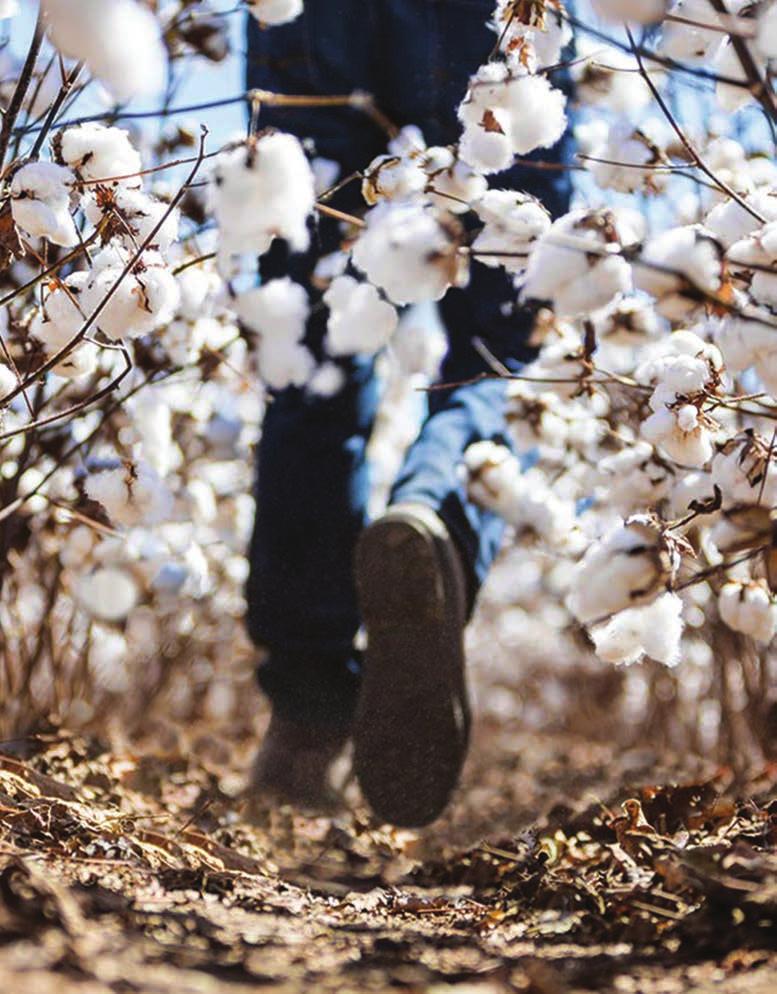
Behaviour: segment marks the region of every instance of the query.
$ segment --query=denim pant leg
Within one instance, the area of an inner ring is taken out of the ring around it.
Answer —
[[[461,551],[469,581],[470,609],[499,549],[504,530],[503,519],[468,500],[462,456],[469,445],[488,439],[510,446],[505,419],[506,380],[494,377],[467,383],[492,369],[472,342],[479,336],[492,354],[514,372],[534,353],[525,343],[534,317],[527,309],[506,310],[503,303],[515,296],[508,276],[502,271],[478,265],[473,268],[470,283],[467,288],[450,290],[440,305],[440,313],[448,334],[449,350],[441,369],[438,387],[429,393],[429,411],[418,438],[408,452],[391,496],[391,503],[407,501],[429,504],[441,515]]]
[[[365,521],[369,487],[366,449],[377,402],[377,388],[370,360],[355,360],[348,364],[346,386],[333,397],[321,398],[292,387],[277,394],[268,409],[257,454],[257,511],[250,553],[251,570],[247,587],[249,632],[255,641],[270,648],[268,658],[259,670],[259,682],[279,710],[294,718],[303,716],[323,721],[348,722],[358,689],[358,669],[352,659],[352,644],[359,622],[352,572],[353,548]]]
[[[297,720],[348,722],[356,697],[359,676],[352,645],[359,621],[352,571],[354,544],[364,524],[369,491],[366,452],[378,398],[372,359],[356,358],[338,362],[346,376],[343,389],[327,399],[293,387],[276,393],[268,407],[256,456],[256,517],[250,552],[247,626],[252,639],[270,650],[257,675],[275,710]],[[361,0],[339,0],[335,6],[312,0],[301,17],[285,25],[262,30],[254,18],[248,17],[246,77],[248,86],[293,94],[341,93],[374,88],[371,3],[364,11]],[[343,176],[364,165],[385,148],[385,136],[378,126],[357,110],[264,106],[259,117],[259,127],[274,126],[315,143],[317,153],[338,161]],[[326,321],[319,290],[313,285],[312,272],[318,258],[338,248],[342,236],[336,223],[330,219],[313,221],[311,251],[293,256],[277,241],[260,262],[262,280],[289,275],[307,289],[312,309],[305,342],[320,359]],[[359,184],[352,184],[329,203],[349,212],[360,206]]]

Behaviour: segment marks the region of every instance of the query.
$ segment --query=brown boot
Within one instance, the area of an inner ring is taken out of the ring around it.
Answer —
[[[274,713],[255,761],[248,790],[250,794],[264,796],[277,802],[317,811],[330,811],[341,806],[340,796],[331,784],[329,776],[332,765],[342,750],[348,738],[348,730],[339,726],[310,723],[299,723]]]

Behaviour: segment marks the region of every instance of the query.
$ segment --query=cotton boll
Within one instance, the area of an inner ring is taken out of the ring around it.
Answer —
[[[607,623],[594,627],[590,632],[597,656],[605,662],[622,665],[629,665],[638,661],[645,655],[668,666],[675,666],[680,658],[680,645],[683,629],[682,602],[676,594],[666,592],[650,604],[640,607],[627,609],[615,615]]]
[[[172,496],[152,467],[144,463],[125,462],[121,466],[88,474],[85,480],[85,489],[88,496],[102,505],[112,521],[119,525],[130,527],[140,524],[151,525],[169,517],[172,510]]]
[[[655,297],[659,311],[670,320],[683,320],[699,305],[698,294],[715,294],[720,289],[722,266],[722,246],[710,235],[698,227],[671,228],[650,239],[644,247],[638,263],[634,265],[635,283],[637,287]]]
[[[505,89],[505,108],[511,113],[509,135],[514,154],[525,155],[538,149],[551,147],[562,137],[567,123],[565,111],[566,97],[562,91],[553,87],[546,76],[523,75],[514,77]]]
[[[538,7],[530,5],[517,5],[511,0],[497,0],[496,8],[491,26],[498,37],[500,50],[504,55],[508,63],[516,68],[522,67],[527,59],[538,67],[555,65],[561,61],[562,50],[571,42],[572,31],[561,10],[549,5]]]
[[[676,478],[669,495],[670,513],[675,517],[681,517],[686,515],[690,509],[690,503],[711,501],[714,495],[712,479],[708,472],[687,472]]]
[[[294,251],[304,251],[309,245],[307,219],[315,205],[315,186],[313,174],[299,140],[290,134],[270,132],[219,155],[211,184],[210,193],[214,216],[219,228],[222,254],[265,253],[276,237],[284,238]]]
[[[762,223],[736,201],[729,198],[718,203],[709,211],[704,220],[704,227],[713,234],[723,247],[727,249],[757,231]],[[768,222],[777,220],[777,191],[770,190],[758,191],[745,198],[747,203]]]
[[[360,233],[352,251],[353,262],[367,277],[370,282],[384,290],[393,303],[401,304],[440,299],[451,285],[463,285],[467,279],[466,262],[458,251],[462,232],[452,217],[414,202],[384,203],[373,208],[366,216],[366,226]]]
[[[720,31],[714,28],[721,28],[721,19],[708,0],[679,0],[670,7],[670,13],[686,20],[675,22],[666,21],[663,25],[660,51],[666,56],[676,61],[687,62],[701,62],[709,59],[719,45],[722,37]],[[709,28],[700,26],[710,24]],[[688,24],[684,21],[697,22]]]
[[[576,411],[576,408],[568,408],[564,401],[554,393],[547,391],[539,392],[529,383],[515,379],[507,384],[506,415],[508,427],[516,449],[520,453],[529,451],[540,445],[545,446],[554,452],[564,452],[569,439],[569,421],[568,410]]]
[[[13,176],[10,190],[12,214],[15,222],[28,236],[45,238],[54,244],[69,248],[78,243],[78,235],[69,209],[72,186],[75,178],[71,170],[49,162],[31,162],[21,167]]]
[[[490,441],[481,441],[469,446],[466,450],[464,457],[467,474],[467,489],[471,499],[503,516],[505,512],[512,502],[512,495],[520,475],[520,466],[517,460],[506,446]]]
[[[179,315],[187,321],[196,321],[209,310],[217,293],[222,287],[222,281],[216,270],[205,265],[199,264],[189,266],[177,274],[176,278],[179,285],[180,294]]]
[[[150,245],[165,253],[178,236],[179,215],[177,210],[173,211],[165,218],[168,208],[166,204],[136,189],[120,187],[115,189],[99,190],[92,196],[86,197],[85,212],[88,220],[96,226],[104,219],[107,223],[106,236],[114,236],[130,251],[136,250],[151,234],[158,224],[165,219]]]
[[[777,506],[777,452],[772,451],[768,440],[752,430],[746,430],[728,441],[715,456],[711,468],[711,482],[721,490],[724,508],[759,505],[767,508]]]
[[[159,21],[146,6],[133,0],[42,0],[41,5],[49,37],[62,54],[70,58],[85,61],[90,71],[108,90],[116,102],[123,103],[137,96],[152,96],[163,89],[166,75],[167,55],[162,41]]]
[[[654,507],[667,496],[675,476],[666,463],[655,456],[653,448],[646,442],[638,441],[613,455],[606,456],[599,461],[596,472],[597,481],[604,491],[600,499],[610,504],[621,514],[626,515],[645,507]]]
[[[746,582],[732,581],[723,586],[718,599],[718,607],[721,618],[728,627],[764,643],[770,643],[777,629],[777,603],[764,580]]]
[[[675,394],[666,394],[666,403],[647,418],[641,425],[641,433],[650,443],[661,447],[668,457],[680,464],[693,467],[700,467],[706,464],[713,455],[712,437],[708,426],[702,419],[699,409],[694,405],[682,405],[671,410],[668,405]],[[656,404],[661,402],[659,394]]]
[[[661,340],[644,353],[642,361],[636,369],[635,377],[639,383],[654,384],[664,378],[676,392],[691,393],[707,389],[713,386],[723,366],[723,359],[719,349],[713,344],[704,340],[690,330],[679,330]],[[678,357],[687,357],[678,363]]]
[[[124,185],[140,188],[141,180],[137,174],[143,169],[140,155],[131,142],[127,131],[114,127],[109,127],[96,123],[85,123],[65,130],[55,138],[55,146],[63,162],[76,172],[79,178],[89,182],[102,181],[106,183],[115,177],[131,177],[120,181]]]
[[[258,364],[260,377],[271,389],[280,390],[292,386],[300,388],[305,386],[315,372],[316,366],[315,359],[307,348],[295,341],[282,338],[262,340],[258,350]]]
[[[307,390],[314,395],[322,397],[333,397],[342,390],[346,382],[346,375],[341,367],[332,362],[326,362],[319,365],[307,383]]]
[[[454,213],[465,213],[484,196],[488,188],[487,179],[461,159],[457,159],[449,147],[434,147],[427,150],[424,156],[423,165],[428,179],[426,193],[430,203],[439,208]]]
[[[497,110],[488,119],[491,128],[470,126],[464,132],[460,142],[459,149],[462,160],[468,163],[475,170],[485,175],[506,170],[511,166],[514,156],[510,140],[499,118],[508,119],[505,112]]]
[[[180,290],[175,278],[157,253],[148,251],[135,265],[130,273],[122,279],[123,263],[112,253],[106,252],[95,258],[93,268],[81,294],[81,306],[87,317],[107,300],[97,319],[97,325],[108,338],[116,340],[126,337],[135,337],[153,332],[173,319],[180,297]]]
[[[573,502],[560,499],[547,485],[541,472],[534,470],[522,473],[518,462],[506,447],[489,441],[472,444],[465,452],[468,492],[474,501],[500,515],[520,533],[529,533],[552,545],[562,545],[573,531],[575,522],[575,511]]]
[[[46,295],[41,309],[37,312],[30,325],[30,333],[43,344],[48,357],[54,355],[75,338],[86,319],[81,298],[81,293],[89,276],[86,272],[80,271],[69,276]],[[89,342],[82,342],[74,347],[62,360],[53,367],[53,372],[62,377],[74,378],[92,373],[98,363],[99,352],[95,345]]]
[[[508,382],[506,416],[509,430],[517,452],[527,452],[539,447],[540,458],[547,462],[563,463],[566,456],[574,451],[589,454],[601,439],[605,424],[584,404],[566,401],[554,392],[550,392],[549,385],[536,385],[520,380]]]
[[[732,315],[728,315],[720,320],[715,330],[714,339],[725,359],[726,367],[732,372],[742,372],[750,368],[754,368],[768,391],[774,396],[777,392],[777,334],[773,327]]]
[[[55,285],[44,298],[42,308],[34,317],[30,327],[31,334],[45,345],[47,352],[52,353],[57,351],[75,337],[85,320],[81,297],[81,292],[89,276],[84,270],[69,275],[61,285]]]
[[[683,541],[661,527],[659,522],[647,515],[634,515],[621,525],[617,526],[601,539],[591,544],[575,571],[572,589],[568,599],[568,607],[581,623],[588,623],[628,608],[651,602],[667,588],[679,568],[682,552],[688,550]]]
[[[310,309],[307,293],[301,285],[294,282],[289,276],[271,280],[264,284],[236,296],[232,303],[233,308],[240,319],[247,327],[269,340],[281,340],[292,343],[301,341],[304,336]]]
[[[249,0],[249,10],[261,25],[272,26],[288,23],[296,19],[303,12],[303,0]]]
[[[585,358],[583,346],[579,337],[571,332],[543,346],[536,360],[526,366],[524,372],[527,378],[527,386],[540,394],[546,392],[551,388],[560,397],[568,400],[587,392],[587,387],[591,372],[591,365]]]
[[[592,150],[593,160],[588,165],[595,182],[601,187],[623,193],[634,193],[640,189],[648,193],[658,193],[665,189],[670,174],[650,167],[662,167],[668,163],[662,150],[640,129],[634,129],[630,122],[624,121],[610,129],[604,142]]]
[[[126,618],[137,604],[139,596],[137,585],[131,575],[125,570],[108,567],[98,569],[91,573],[80,577],[76,585],[76,593],[79,603],[96,619],[106,622],[117,622]]]
[[[750,279],[750,294],[759,303],[768,307],[777,307],[777,272],[773,273],[754,267],[773,267],[777,261],[777,221],[772,221],[731,245],[726,255],[732,268],[743,279]]]
[[[433,304],[427,303],[412,306],[404,310],[399,319],[399,323],[390,343],[391,352],[398,362],[401,371],[408,377],[418,375],[433,380],[437,377],[440,365],[448,349],[448,342]]]
[[[591,316],[598,339],[606,339],[607,343],[622,346],[640,346],[660,333],[660,323],[651,304],[637,297],[627,297],[615,300],[612,304]]]
[[[663,19],[668,5],[668,0],[592,0],[592,6],[597,15],[607,21],[612,21],[620,24],[625,21],[629,21],[647,25],[657,23]]]
[[[173,435],[172,410],[162,390],[152,388],[144,390],[128,399],[126,407],[131,418],[132,430],[138,440],[135,452],[143,457],[144,462],[148,462],[162,478],[180,463],[180,451],[176,448]]]
[[[524,155],[538,148],[548,148],[560,139],[566,127],[565,96],[560,90],[554,89],[546,77],[510,71],[506,64],[491,62],[481,67],[471,79],[467,95],[457,112],[464,129],[459,149],[461,158],[477,170],[484,173],[502,170],[509,165],[513,154]]]
[[[588,38],[584,35],[576,40],[577,57],[570,67],[570,73],[574,82],[578,99],[586,105],[603,108],[631,119],[652,101],[651,90],[638,72],[638,64],[634,58],[613,47]]]
[[[521,293],[522,300],[546,300],[552,303],[557,314],[567,317],[590,312],[606,305],[619,293],[627,293],[631,287],[631,272],[627,260],[609,250],[620,248],[624,235],[620,233],[617,216],[609,210],[592,211],[576,210],[558,219],[538,240],[530,256]]]
[[[427,176],[419,159],[406,159],[391,155],[380,155],[371,162],[365,171],[362,183],[362,194],[368,205],[374,205],[381,200],[395,200],[413,196],[424,191],[427,183]]]
[[[715,394],[718,389],[722,359],[718,349],[689,332],[677,332],[659,345],[655,357],[646,359],[635,371],[637,382],[656,384],[649,402],[652,413],[641,425],[641,432],[645,439],[655,445],[660,445],[669,457],[681,464],[696,467],[702,466],[713,456],[712,435],[718,424],[702,410],[708,394]]]
[[[560,498],[548,485],[540,470],[530,469],[519,477],[504,512],[505,520],[516,529],[518,534],[534,536],[551,547],[563,548],[575,532],[575,505],[573,501]]]
[[[396,310],[392,305],[381,299],[375,287],[368,283],[362,283],[349,276],[341,276],[333,281],[323,298],[330,311],[327,327],[326,349],[333,355],[374,354],[386,345],[397,327],[398,319]]]
[[[550,229],[551,221],[549,213],[534,197],[516,191],[493,189],[486,192],[476,205],[476,211],[484,226],[472,245],[473,253],[483,264],[494,267],[502,266],[509,272],[518,274],[524,271],[531,250],[538,238]],[[483,254],[478,253],[495,253],[503,250],[507,255]]]

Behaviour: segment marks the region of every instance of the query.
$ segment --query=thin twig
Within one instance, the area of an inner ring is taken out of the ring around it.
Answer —
[[[11,100],[2,121],[0,129],[0,168],[5,172],[4,166],[10,140],[16,120],[24,102],[34,70],[44,37],[43,16],[39,9],[33,36],[27,56]]]

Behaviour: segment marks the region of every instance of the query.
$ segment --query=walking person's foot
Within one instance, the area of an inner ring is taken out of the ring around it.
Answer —
[[[354,731],[354,769],[363,793],[374,812],[386,821],[399,826],[414,827],[428,824],[441,814],[459,780],[468,745],[470,718],[464,667],[464,630],[466,622],[466,584],[460,555],[443,521],[426,505],[406,504],[392,507],[363,533],[356,552],[356,585],[368,641]]]
[[[330,776],[332,766],[346,743],[349,733],[348,728],[309,722],[297,722],[274,713],[254,764],[248,789],[249,796],[255,805],[263,802],[286,803],[310,811],[331,812],[342,806],[342,799],[331,783]]]

